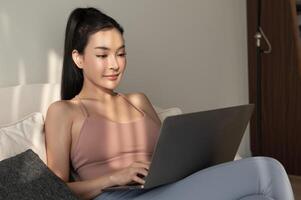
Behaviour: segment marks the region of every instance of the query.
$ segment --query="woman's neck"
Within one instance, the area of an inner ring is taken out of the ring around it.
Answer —
[[[96,88],[98,87],[91,88],[83,86],[82,90],[79,92],[78,96],[82,99],[90,99],[97,100],[103,102],[112,102],[112,100],[114,100],[118,93],[113,90],[108,89],[104,88]]]

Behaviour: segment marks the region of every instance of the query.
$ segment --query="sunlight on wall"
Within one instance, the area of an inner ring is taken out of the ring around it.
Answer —
[[[49,84],[46,84],[42,85],[41,83],[41,92],[39,96],[41,99],[40,103],[41,102],[39,111],[41,111],[42,112],[44,117],[46,117],[47,110],[50,104],[55,101],[60,100],[60,84],[58,83],[51,84],[53,83]]]
[[[20,104],[20,98],[21,88],[22,87],[18,86],[13,90],[13,95],[11,101],[12,99],[11,107],[12,119],[17,119],[19,118]]]
[[[56,50],[50,49],[48,53],[48,82],[51,83],[56,83],[60,82],[62,69],[62,57],[58,55],[55,51]]]
[[[26,84],[26,71],[25,67],[26,69],[24,62],[22,58],[20,61],[19,59],[18,66],[18,78],[19,84]]]

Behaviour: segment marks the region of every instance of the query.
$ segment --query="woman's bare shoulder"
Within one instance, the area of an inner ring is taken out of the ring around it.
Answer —
[[[142,107],[146,106],[150,106],[148,104],[149,100],[147,96],[144,93],[140,92],[132,92],[134,93],[130,93],[124,94],[132,103],[138,106],[142,106]]]
[[[161,122],[152,104],[147,96],[147,95],[142,92],[132,92],[134,93],[130,93],[124,94],[134,105],[138,107],[151,116],[154,120],[155,121],[159,124],[161,124]]]
[[[74,101],[73,99],[71,100],[59,100],[54,102],[50,104],[47,111],[46,118],[51,116],[61,118],[66,118],[66,117],[70,119],[71,120],[73,119],[74,111],[75,110],[77,106],[76,107],[77,103],[75,99]]]

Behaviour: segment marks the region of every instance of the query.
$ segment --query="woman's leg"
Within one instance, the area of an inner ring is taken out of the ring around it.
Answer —
[[[280,163],[274,159],[265,157],[253,157],[217,165],[197,172],[177,182],[146,191],[137,192],[137,191],[114,192],[105,194],[101,200],[106,199],[112,200],[117,199],[152,200],[150,199],[169,200],[198,200],[202,199],[215,200],[234,200],[238,199],[245,200],[261,200],[259,199],[266,200],[276,199],[283,200],[292,200],[294,199],[290,183],[284,169]]]
[[[274,159],[265,157],[253,157],[222,164],[199,171],[175,183],[163,186],[147,192],[136,197],[135,200],[158,199],[162,200],[169,199],[178,200],[182,199],[189,200],[197,200],[201,199],[220,200],[251,199],[267,199],[292,200],[294,199],[290,183],[284,169],[280,163]]]

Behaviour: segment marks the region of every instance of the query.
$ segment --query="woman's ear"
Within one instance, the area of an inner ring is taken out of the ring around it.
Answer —
[[[72,58],[74,62],[77,66],[78,68],[82,69],[83,67],[83,57],[78,51],[74,49],[72,52]]]

